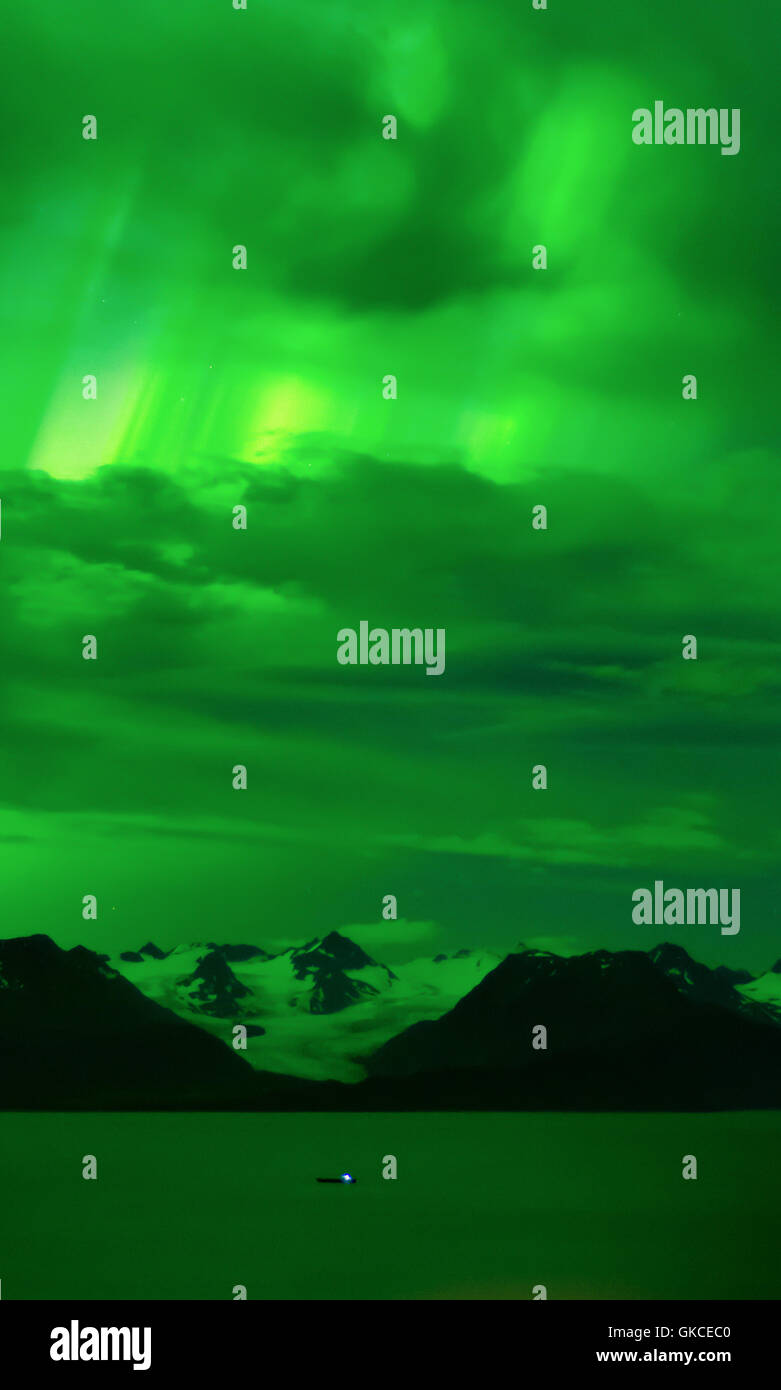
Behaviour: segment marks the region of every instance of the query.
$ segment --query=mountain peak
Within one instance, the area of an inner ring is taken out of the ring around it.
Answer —
[[[195,970],[179,982],[182,986],[189,987],[188,994],[193,1010],[216,1017],[232,1017],[238,1012],[238,1000],[251,994],[251,990],[240,982],[231,969],[223,953],[217,948],[200,958]]]
[[[227,962],[239,963],[253,959],[259,956],[267,960],[274,957],[263,948],[248,944],[238,944],[207,942],[208,950],[219,952]]]
[[[320,941],[321,948],[335,954],[342,952],[345,950],[355,949],[355,943],[335,930],[333,930]]]
[[[659,944],[650,950],[648,954],[655,963],[661,961],[665,963],[685,964],[694,963],[692,958],[686,950],[678,944],[667,941]]]
[[[140,948],[139,954],[151,957],[158,960],[164,959],[169,953],[163,951],[152,942],[150,941]]]
[[[35,934],[28,936],[22,936],[14,938],[6,938],[0,944],[3,949],[10,948],[14,953],[19,952],[37,954],[57,952],[61,950],[47,934]]]
[[[363,970],[367,967],[384,970],[389,980],[396,978],[386,967],[378,967],[376,962],[354,942],[336,931],[331,931],[322,940],[316,938],[301,948],[290,951],[290,957],[296,979],[301,981],[310,980],[313,984],[308,1010],[313,1013],[334,1013],[350,1004],[377,994],[377,989],[366,981],[355,981],[347,972]]]
[[[210,1036],[150,999],[106,963],[107,957],[80,945],[64,951],[46,936],[0,941],[0,1058],[0,1108],[60,1108],[183,1109],[245,1100],[254,1093],[252,1071],[221,1039]],[[13,1055],[13,1068],[5,1063]]]
[[[312,955],[323,955],[333,958],[334,965],[341,969],[358,969],[375,964],[374,960],[359,946],[353,941],[334,930],[315,945]]]

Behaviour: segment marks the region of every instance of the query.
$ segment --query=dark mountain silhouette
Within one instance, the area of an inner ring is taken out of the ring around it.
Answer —
[[[314,964],[315,968],[347,969],[359,969],[376,964],[371,957],[357,944],[333,930],[323,939],[314,938],[300,948],[293,948],[292,957],[303,970]]]
[[[755,978],[748,970],[736,970],[722,965],[715,968],[714,973],[721,978],[727,980],[734,985],[748,983]]]
[[[359,1083],[320,1082],[255,1070],[227,1043],[157,1004],[107,964],[108,959],[80,946],[64,952],[46,936],[0,941],[0,1107],[8,1109],[520,1110],[704,1110],[781,1108],[781,1029],[758,1012],[735,1005],[731,981],[692,960],[681,948],[665,943],[651,952],[596,952],[570,959],[532,950],[509,956],[441,1018],[409,1027],[364,1059],[370,1076]],[[333,933],[288,954],[297,978],[311,982],[321,1012],[333,1011],[353,982],[345,971],[378,965],[346,937]],[[224,1005],[233,1017],[240,1010],[245,988],[233,975],[222,948],[206,949],[189,977],[197,1007],[211,1014]],[[547,1049],[532,1048],[532,1031],[541,1024],[547,1029]],[[262,1034],[260,1025],[248,1024],[248,1035]]]
[[[738,982],[734,977],[746,975],[749,981],[752,977],[745,972],[735,972],[724,970],[713,970],[692,958],[683,947],[667,942],[654,947],[648,954],[653,963],[668,976],[679,991],[698,1002],[716,1004],[726,1008],[737,1009],[751,1013],[756,1007],[735,990],[734,984]]]
[[[701,1003],[709,1003],[735,1010],[757,1021],[779,1026],[779,1013],[772,1003],[748,997],[736,988],[737,984],[749,983],[754,979],[748,972],[730,970],[723,966],[714,970],[696,961],[680,946],[664,942],[647,953],[655,965],[665,973],[682,993]]]
[[[396,1105],[403,1094],[411,1108],[678,1109],[764,1108],[781,1105],[781,1029],[726,1007],[686,996],[645,952],[597,952],[565,959],[537,951],[508,956],[446,1015],[435,1021],[417,1023],[386,1043],[365,1061],[374,1083],[363,1083],[365,1097],[370,1093]],[[532,1049],[532,1030],[540,1024],[547,1028],[547,1050]]]
[[[150,957],[159,960],[165,959],[169,953],[163,951],[152,942],[148,942],[146,945],[141,947],[139,952],[128,951],[121,953],[120,958],[122,960],[136,963],[143,962],[145,957]]]
[[[262,948],[253,945],[231,944],[223,944],[210,942],[206,944],[208,949],[220,952],[227,962],[238,963],[259,957],[265,960],[273,959],[273,955]]]
[[[257,1094],[257,1078],[247,1063],[229,1046],[150,1000],[105,963],[107,958],[79,946],[65,952],[44,935],[0,941],[0,1106],[9,1109],[233,1108]]]
[[[295,978],[304,981],[311,980],[312,988],[309,997],[309,1011],[317,1015],[337,1012],[356,1002],[360,1002],[377,994],[377,989],[367,982],[352,980],[346,971],[363,969],[368,966],[383,970],[389,982],[397,978],[392,971],[376,962],[354,942],[333,931],[321,940],[316,937],[301,948],[295,948],[289,952]]]
[[[182,976],[179,983],[187,990],[190,1006],[194,1011],[220,1018],[236,1017],[240,1011],[240,999],[251,996],[252,991],[237,979],[226,960],[224,951],[218,948],[208,952],[200,958],[195,970],[191,974]]]

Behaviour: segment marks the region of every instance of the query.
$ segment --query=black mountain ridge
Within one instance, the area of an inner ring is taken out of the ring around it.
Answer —
[[[359,945],[334,930],[321,941],[316,938],[305,944],[303,948],[295,948],[290,952],[295,978],[304,981],[311,977],[312,987],[309,1003],[309,1012],[319,1014],[334,1013],[377,994],[377,990],[367,982],[354,980],[344,972],[378,965]],[[392,981],[397,977],[386,967],[378,967],[385,970],[388,979]]]
[[[217,1039],[149,999],[105,963],[107,958],[80,946],[64,952],[45,934],[0,941],[0,1106],[6,1109],[67,1109],[208,1108],[245,1102],[257,1092],[256,1074],[238,1054]]]
[[[781,1028],[737,996],[725,976],[696,963],[683,949],[666,942],[650,951],[594,952],[567,958],[528,949],[509,955],[447,1013],[435,1021],[413,1024],[363,1060],[369,1075],[359,1083],[314,1082],[253,1070],[231,1046],[152,1001],[107,964],[107,958],[80,946],[64,952],[46,935],[0,941],[0,1108],[13,1109],[524,1110],[709,1110],[781,1107]],[[297,970],[323,988],[332,977],[370,959],[349,939],[334,934],[291,952]],[[224,954],[216,947],[199,962],[198,982],[221,990],[230,974]],[[532,1048],[533,1030],[543,1024],[547,1032],[547,1048]]]
[[[409,1108],[596,1109],[675,1109],[774,1108],[781,1105],[781,1030],[762,1016],[684,994],[649,953],[599,951],[565,959],[537,951],[510,955],[439,1020],[413,1024],[365,1060],[372,1081],[360,1084],[389,1099],[404,1092]],[[547,1031],[547,1049],[532,1049],[533,1029],[542,1023]]]

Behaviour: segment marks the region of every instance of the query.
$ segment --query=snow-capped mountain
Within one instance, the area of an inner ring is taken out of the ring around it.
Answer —
[[[414,1024],[366,1058],[371,1080],[364,1085],[365,1094],[391,1108],[403,1097],[406,1109],[683,1109],[778,1108],[781,1104],[781,1029],[733,1006],[720,1007],[684,991],[646,953],[597,951],[563,959],[542,951],[509,955],[448,1013],[436,1020]],[[546,1029],[545,1047],[534,1046],[540,1025]]]
[[[777,1019],[781,1024],[781,958],[764,974],[738,986],[739,993],[756,1005],[760,1005]]]
[[[730,970],[726,967],[711,968],[693,959],[683,947],[667,942],[654,947],[648,954],[653,963],[667,976],[682,994],[699,1002],[736,1010],[757,1018],[757,1021],[777,1021],[772,1013],[742,988],[743,982],[753,980],[749,972]]]
[[[730,969],[723,966],[712,969],[694,960],[682,947],[664,942],[648,953],[653,962],[666,974],[683,994],[701,1003],[709,1003],[736,1010],[760,1022],[781,1023],[781,960],[764,975],[756,979],[747,971]]]
[[[151,942],[137,951],[125,951],[111,964],[149,997],[228,1041],[237,1022],[248,1027],[247,1057],[256,1068],[315,1079],[358,1080],[365,1072],[355,1057],[371,1051],[414,1021],[441,1016],[502,960],[497,953],[465,950],[412,961],[392,969],[376,961],[348,937],[335,931],[275,954],[260,947],[192,943],[163,952]]]
[[[571,957],[524,949],[504,957],[466,950],[387,968],[338,932],[274,954],[257,946],[194,942],[165,952],[152,943],[120,955],[115,969],[107,957],[80,946],[64,951],[42,935],[0,942],[0,1104],[12,1108],[80,1108],[505,1109],[720,1109],[781,1108],[781,963],[755,981],[744,972],[708,969],[668,942],[649,951],[594,951]],[[546,1047],[533,1048],[532,1039],[541,1024],[546,1028]],[[247,1036],[246,1052],[236,1048],[239,1023]]]
[[[236,1023],[247,1027],[246,1058],[256,1069],[314,1080],[358,1081],[386,1055],[394,1055],[412,1029],[424,1029],[454,1012],[508,960],[512,961],[514,990],[550,991],[550,1011],[563,1009],[562,1026],[583,1012],[572,1003],[573,981],[586,993],[599,985],[599,996],[615,995],[610,1016],[614,1033],[626,1024],[627,1029],[651,991],[663,986],[665,999],[681,996],[695,1004],[729,1011],[759,1022],[781,1024],[781,971],[774,971],[755,982],[747,972],[710,968],[696,961],[681,946],[663,942],[648,952],[601,952],[566,958],[548,951],[529,950],[522,944],[507,958],[491,952],[462,949],[389,967],[377,961],[347,936],[335,931],[273,954],[260,946],[210,943],[182,945],[166,952],[149,942],[137,952],[127,951],[111,964],[149,997],[232,1045]],[[446,1029],[436,1036],[450,1037]]]
[[[149,943],[138,952],[123,952],[111,965],[151,998],[182,1016],[200,1021],[192,1015],[209,1015],[217,1019],[239,1018],[244,1011],[243,1001],[251,992],[234,974],[228,962],[228,953],[232,948],[195,943],[179,946],[166,953]]]

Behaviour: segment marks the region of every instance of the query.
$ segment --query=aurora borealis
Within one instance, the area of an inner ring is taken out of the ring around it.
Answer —
[[[37,2],[6,16],[3,265],[2,660],[0,807],[7,935],[38,931],[109,954],[148,941],[238,940],[279,948],[337,928],[383,962],[478,945],[505,952],[519,940],[564,951],[655,945],[659,935],[631,923],[632,891],[655,880],[742,891],[742,928],[733,939],[697,926],[667,932],[699,960],[765,970],[778,955],[779,547],[777,74],[779,19],[757,0],[638,6],[555,0],[544,14],[518,2],[261,4]],[[338,666],[335,634],[367,617],[383,626],[446,629],[447,668],[436,681],[413,669]],[[660,97],[672,106],[741,109],[741,153],[725,160],[714,147],[636,147],[630,114]],[[82,635],[98,636],[99,660],[81,661]],[[98,921],[81,920],[83,894],[99,897]],[[382,896],[396,894],[400,920],[382,921]],[[697,634],[698,661],[681,661],[683,635]],[[233,764],[248,766],[247,792],[231,790]],[[531,529],[532,506],[548,507],[548,531]],[[547,765],[548,791],[532,790],[532,766]],[[684,374],[697,374],[698,400],[681,399]],[[385,113],[397,115],[398,140],[380,138]],[[81,139],[84,114],[97,116],[98,140]],[[532,246],[547,246],[548,270],[532,269]],[[231,268],[234,245],[247,245],[247,271]],[[81,398],[86,373],[97,375],[97,400]],[[247,531],[231,527],[235,505],[247,506]],[[386,373],[398,377],[398,399],[382,397]]]

